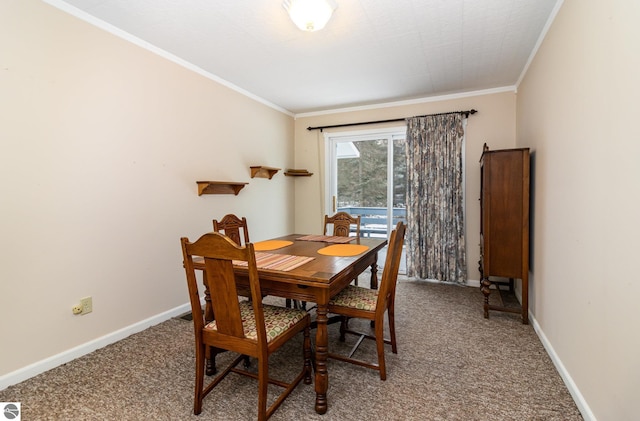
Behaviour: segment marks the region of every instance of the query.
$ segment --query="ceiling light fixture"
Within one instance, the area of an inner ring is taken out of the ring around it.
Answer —
[[[290,17],[299,29],[310,32],[323,29],[330,18],[337,5],[334,0],[284,0],[282,4],[285,10],[289,13]]]

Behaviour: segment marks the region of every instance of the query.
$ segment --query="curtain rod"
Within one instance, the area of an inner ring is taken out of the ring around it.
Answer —
[[[330,128],[334,128],[352,126],[364,125],[382,123],[395,122],[404,121],[410,118],[420,117],[435,116],[454,114],[464,114],[467,119],[470,114],[473,115],[479,111],[472,109],[465,111],[457,111],[440,113],[418,116],[385,120],[372,121],[353,123],[312,127],[308,127],[307,130],[320,130],[321,132],[325,129]]]

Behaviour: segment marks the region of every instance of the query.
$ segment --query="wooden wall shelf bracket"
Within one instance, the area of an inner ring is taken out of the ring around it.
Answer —
[[[243,182],[233,182],[211,181],[197,181],[198,189],[198,195],[207,194],[231,194],[238,195],[239,191],[249,183]]]
[[[284,172],[285,176],[311,176],[314,174],[309,172],[305,169],[289,169]]]
[[[270,167],[264,166],[252,166],[250,167],[251,173],[251,178],[257,177],[270,179],[281,169],[279,168]]]

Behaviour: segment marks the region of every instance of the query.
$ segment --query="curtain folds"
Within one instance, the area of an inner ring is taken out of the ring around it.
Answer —
[[[466,248],[464,230],[463,169],[462,153],[464,134],[463,121],[465,117],[461,114],[415,117],[408,119],[406,140],[407,144],[407,224],[407,276],[464,284],[467,279]]]

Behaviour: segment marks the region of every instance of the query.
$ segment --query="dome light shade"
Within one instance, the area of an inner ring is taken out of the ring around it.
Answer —
[[[304,31],[315,31],[323,29],[330,18],[337,5],[333,0],[284,0],[283,6],[290,16],[292,20],[298,28]]]

